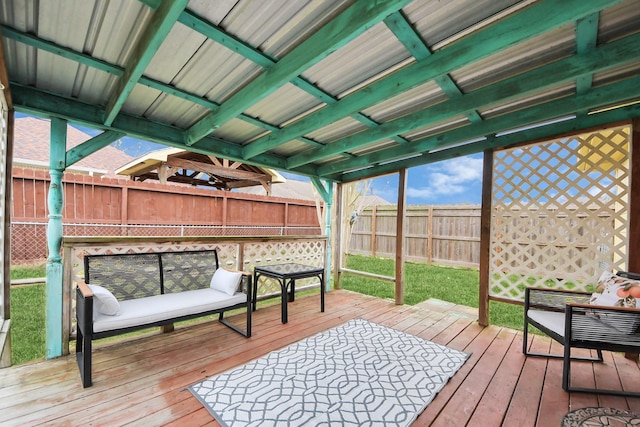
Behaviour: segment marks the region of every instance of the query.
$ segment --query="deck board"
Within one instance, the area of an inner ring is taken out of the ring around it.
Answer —
[[[260,308],[254,315],[254,335],[248,340],[213,320],[177,326],[174,332],[167,334],[152,331],[139,336],[98,344],[94,350],[94,387],[82,389],[74,355],[0,370],[0,425],[19,426],[44,424],[67,425],[194,426],[219,425],[186,388],[196,382],[244,363],[355,318],[362,318],[470,353],[469,359],[447,384],[415,422],[414,426],[507,426],[530,427],[558,425],[565,412],[582,407],[600,405],[640,411],[640,399],[564,392],[561,387],[562,360],[522,356],[522,332],[494,326],[483,328],[471,317],[429,310],[427,306],[397,306],[393,302],[342,290],[327,293],[327,312],[319,313],[317,295],[297,298],[289,307],[289,323],[281,325],[279,304]],[[622,354],[605,352],[605,364],[579,363],[572,365],[572,377],[576,385],[594,385],[634,389],[640,381],[640,370],[637,362],[625,358]],[[531,334],[529,344],[533,351],[562,351],[559,346],[546,337]],[[244,315],[232,319],[242,325]]]

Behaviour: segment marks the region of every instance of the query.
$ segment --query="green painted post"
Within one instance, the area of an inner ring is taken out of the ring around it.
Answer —
[[[331,233],[331,218],[333,195],[333,182],[326,179],[326,192],[327,196],[325,200],[325,235],[327,236],[326,265],[326,271],[325,290],[328,292],[331,288],[330,284],[331,282],[331,264],[332,256]]]
[[[60,253],[63,231],[62,221],[63,197],[62,179],[65,167],[66,147],[66,133],[67,121],[55,118],[51,120],[50,143],[50,172],[51,180],[48,195],[49,220],[47,228],[48,258],[46,272],[46,358],[49,359],[61,356],[63,352],[63,323],[63,265]]]
[[[325,206],[325,234],[327,237],[327,245],[325,261],[326,276],[325,277],[325,287],[326,291],[330,291],[331,267],[331,257],[332,253],[331,242],[331,211],[333,195],[333,182],[329,180],[324,180],[324,184],[318,177],[310,177],[311,181],[314,186],[323,199]]]

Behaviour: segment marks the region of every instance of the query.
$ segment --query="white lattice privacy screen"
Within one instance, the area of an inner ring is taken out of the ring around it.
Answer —
[[[5,266],[2,260],[5,259],[4,248],[5,239],[11,238],[5,235],[5,225],[8,218],[5,218],[5,211],[7,182],[10,178],[10,174],[7,168],[8,156],[7,144],[8,134],[8,111],[3,92],[0,96],[0,325],[2,325],[4,318],[5,308],[4,304],[5,298],[4,292],[5,286],[4,280],[5,274]],[[0,352],[3,350],[0,344]]]
[[[522,301],[526,285],[585,289],[595,282],[603,270],[624,269],[627,261],[628,233],[629,139],[630,127],[625,126],[498,152],[494,154],[490,267],[490,296]]]

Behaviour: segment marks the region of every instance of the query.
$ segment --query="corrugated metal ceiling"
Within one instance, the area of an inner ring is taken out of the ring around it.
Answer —
[[[16,110],[48,117],[60,117],[100,129],[113,130],[197,152],[338,181],[350,180],[501,146],[492,135],[503,130],[532,124],[552,116],[576,115],[575,123],[538,131],[536,137],[563,132],[563,126],[583,128],[638,116],[640,107],[633,105],[602,114],[587,115],[588,109],[640,99],[640,0],[540,1],[452,0],[305,1],[263,0],[189,1],[176,22],[163,23],[158,17],[176,1],[150,0],[62,0],[54,2],[31,0],[3,0],[0,8],[5,60]],[[129,71],[142,63],[143,72],[113,111],[109,110]],[[552,74],[537,71],[554,64],[571,74],[554,83]],[[170,26],[157,50],[147,43],[166,23]],[[432,146],[454,146],[471,139],[480,141],[431,156]],[[392,164],[384,160],[408,158]],[[523,142],[512,136],[508,143]]]

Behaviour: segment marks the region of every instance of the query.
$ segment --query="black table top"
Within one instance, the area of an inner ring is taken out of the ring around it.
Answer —
[[[282,263],[284,264],[279,264],[260,266],[256,266],[255,270],[259,272],[264,272],[273,274],[281,276],[285,276],[301,274],[317,274],[325,272],[323,267],[316,267],[303,264],[295,263]]]

